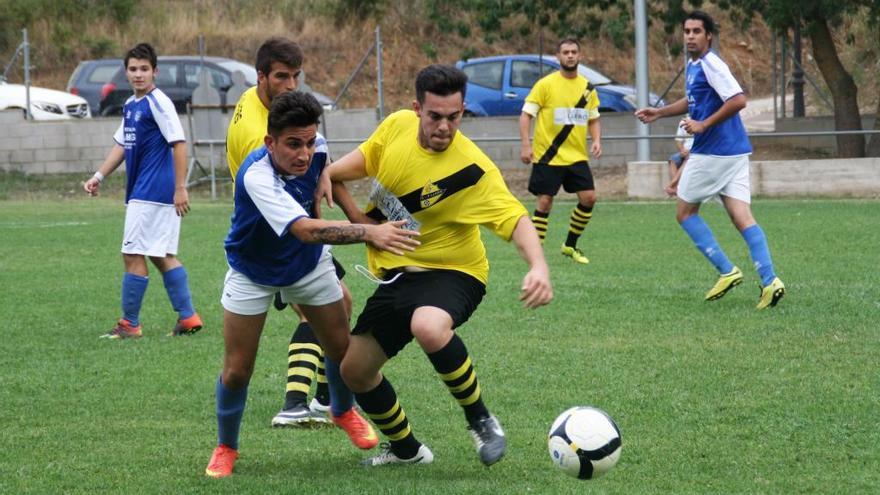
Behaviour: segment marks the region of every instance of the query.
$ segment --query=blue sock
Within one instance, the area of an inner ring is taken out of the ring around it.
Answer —
[[[766,286],[770,284],[776,276],[773,266],[768,244],[764,232],[757,223],[743,230],[742,235],[748,246],[752,260],[757,271],[762,280],[762,286]]]
[[[122,299],[121,303],[123,316],[133,327],[139,325],[139,314],[144,296],[148,285],[148,277],[144,277],[127,272],[124,275],[122,283]]]
[[[680,225],[690,237],[697,248],[715,267],[720,274],[726,274],[731,272],[735,268],[718,244],[710,228],[699,215],[693,215],[682,221]]]
[[[338,364],[325,355],[325,372],[328,384],[330,399],[331,411],[333,415],[338,417],[352,408],[354,399],[352,393],[343,381],[340,373]]]
[[[240,390],[228,390],[222,382],[222,378],[218,377],[216,388],[216,411],[218,426],[218,444],[222,444],[234,449],[238,450],[238,444],[239,432],[247,396],[247,386]]]
[[[179,266],[162,274],[166,291],[171,302],[173,308],[179,315],[180,320],[192,316],[195,312],[193,308],[188,282],[187,272],[183,266]]]

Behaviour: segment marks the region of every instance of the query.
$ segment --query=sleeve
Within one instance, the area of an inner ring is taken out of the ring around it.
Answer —
[[[743,93],[741,86],[733,76],[727,64],[723,62],[720,58],[711,51],[701,61],[703,69],[709,84],[716,92],[723,101],[726,101],[734,96]]]
[[[113,136],[114,141],[121,146],[125,146],[124,127],[124,122],[125,124],[124,117],[121,120],[120,124]]]
[[[385,144],[389,128],[391,127],[393,116],[389,116],[379,126],[367,140],[358,147],[365,157],[365,167],[367,175],[373,177],[377,176],[378,172],[379,164]]]
[[[288,231],[289,226],[297,220],[308,215],[304,208],[291,196],[284,189],[282,184],[271,172],[263,170],[257,166],[252,166],[243,175],[242,180],[244,184],[245,191],[268,224],[279,237],[284,236]]]
[[[173,104],[169,98],[163,94],[155,96],[151,92],[148,96],[151,109],[155,121],[159,129],[166,141],[170,144],[174,144],[178,142],[185,142],[186,139],[182,127],[181,123]]]
[[[529,214],[526,208],[514,197],[505,184],[500,172],[497,168],[493,167],[480,179],[467,207],[463,208],[462,223],[475,223],[485,227],[501,238],[509,241],[520,218]]]
[[[599,109],[600,103],[597,90],[593,87],[590,86],[588,81],[587,90],[587,101],[586,108],[588,112],[588,119],[593,120],[600,117]]]
[[[523,107],[523,111],[532,115],[536,116],[539,110],[544,106],[545,98],[545,88],[547,79],[546,76],[538,81],[532,88],[527,96]],[[529,112],[527,109],[534,109],[534,113]]]

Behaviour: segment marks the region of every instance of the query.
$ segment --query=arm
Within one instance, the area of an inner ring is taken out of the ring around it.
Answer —
[[[336,161],[327,166],[322,173],[315,194],[316,198],[326,198],[327,203],[330,208],[334,207],[333,198],[333,194],[337,189],[333,187],[332,183],[338,183],[350,180],[357,180],[367,176],[366,169],[366,159],[360,149],[355,149]],[[351,204],[342,204],[343,210],[348,215],[346,208],[352,209],[353,199]]]
[[[592,142],[590,150],[595,158],[599,158],[602,154],[601,139],[601,126],[599,118],[589,120],[588,124],[588,128]]]
[[[117,143],[110,150],[95,175],[86,181],[83,186],[85,191],[91,196],[97,196],[100,185],[104,177],[108,176],[117,169],[124,159],[124,148]]]
[[[746,107],[746,98],[744,94],[740,93],[730,98],[714,113],[706,119],[702,121],[698,121],[691,119],[686,119],[682,127],[691,134],[698,134],[704,132],[711,127],[730,118],[738,112]]]
[[[398,255],[403,255],[405,251],[412,251],[421,243],[414,238],[420,233],[400,228],[406,221],[389,222],[377,225],[352,224],[341,221],[331,221],[301,217],[293,222],[289,228],[289,232],[303,242],[308,243],[341,244],[370,243],[376,248],[388,251]]]
[[[688,103],[686,98],[681,98],[675,102],[660,108],[647,107],[636,111],[635,116],[645,124],[653,122],[659,118],[683,114],[688,111]]]
[[[553,292],[549,276],[549,270],[544,257],[543,250],[537,232],[528,216],[522,216],[518,221],[511,238],[518,250],[521,257],[529,265],[529,270],[523,280],[520,298],[526,308],[536,308],[547,304],[552,300]]]
[[[359,207],[343,182],[333,182],[332,185],[333,196],[346,216],[352,223],[367,224],[375,224],[376,222],[371,218],[365,215],[363,211]]]
[[[185,142],[176,142],[173,147],[173,155],[175,178],[174,205],[178,215],[182,217],[189,212],[190,206],[186,186],[187,164],[187,151]]]
[[[530,127],[533,116],[527,112],[522,112],[519,118],[519,129],[521,144],[520,158],[523,163],[528,165],[532,163],[534,159],[533,154],[530,137]]]

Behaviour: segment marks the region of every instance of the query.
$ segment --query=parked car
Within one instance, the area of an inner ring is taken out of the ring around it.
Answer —
[[[544,75],[560,69],[560,64],[554,55],[505,55],[464,60],[456,62],[456,66],[467,74],[469,79],[465,101],[465,114],[473,116],[490,116],[519,115],[526,97],[535,83]],[[599,113],[614,112],[631,112],[636,110],[636,89],[630,86],[621,85],[609,77],[586,65],[580,63],[578,73],[584,76],[596,87],[600,102]],[[649,97],[650,105],[661,106],[666,103],[652,92]]]
[[[185,113],[187,103],[191,101],[193,91],[197,87],[202,64],[199,56],[159,56],[158,61],[158,74],[156,80],[156,86],[166,93],[175,105],[178,113]],[[218,57],[204,57],[204,66],[211,76],[211,85],[220,92],[221,104],[226,104],[226,93],[232,85],[232,74],[240,70],[245,76],[246,85],[251,86],[257,85],[257,71],[253,66],[236,60]],[[126,77],[122,59],[117,59],[117,69],[109,81],[103,85],[100,94],[100,116],[120,115],[125,101],[133,94]],[[313,93],[323,106],[328,109],[332,107],[333,100],[326,96],[313,91],[304,82],[300,88]]]
[[[34,120],[60,120],[78,118],[90,118],[91,115],[88,102],[81,97],[61,91],[33,86],[30,86],[30,109]],[[11,109],[19,109],[23,111],[27,108],[27,101],[26,86],[18,84],[10,84],[0,80],[0,110]]]
[[[86,60],[79,63],[72,73],[68,82],[67,89],[69,93],[83,97],[89,104],[90,109],[96,114],[99,110],[103,87],[111,81],[122,66],[122,59],[100,59],[98,60]]]

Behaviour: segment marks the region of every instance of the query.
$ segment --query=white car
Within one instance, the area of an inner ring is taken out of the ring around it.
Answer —
[[[76,118],[91,118],[90,108],[86,100],[78,96],[66,92],[32,86],[30,86],[30,98],[31,110],[34,120],[62,120]],[[0,110],[13,109],[21,109],[23,112],[27,104],[26,89],[24,85],[7,83],[0,80]]]

